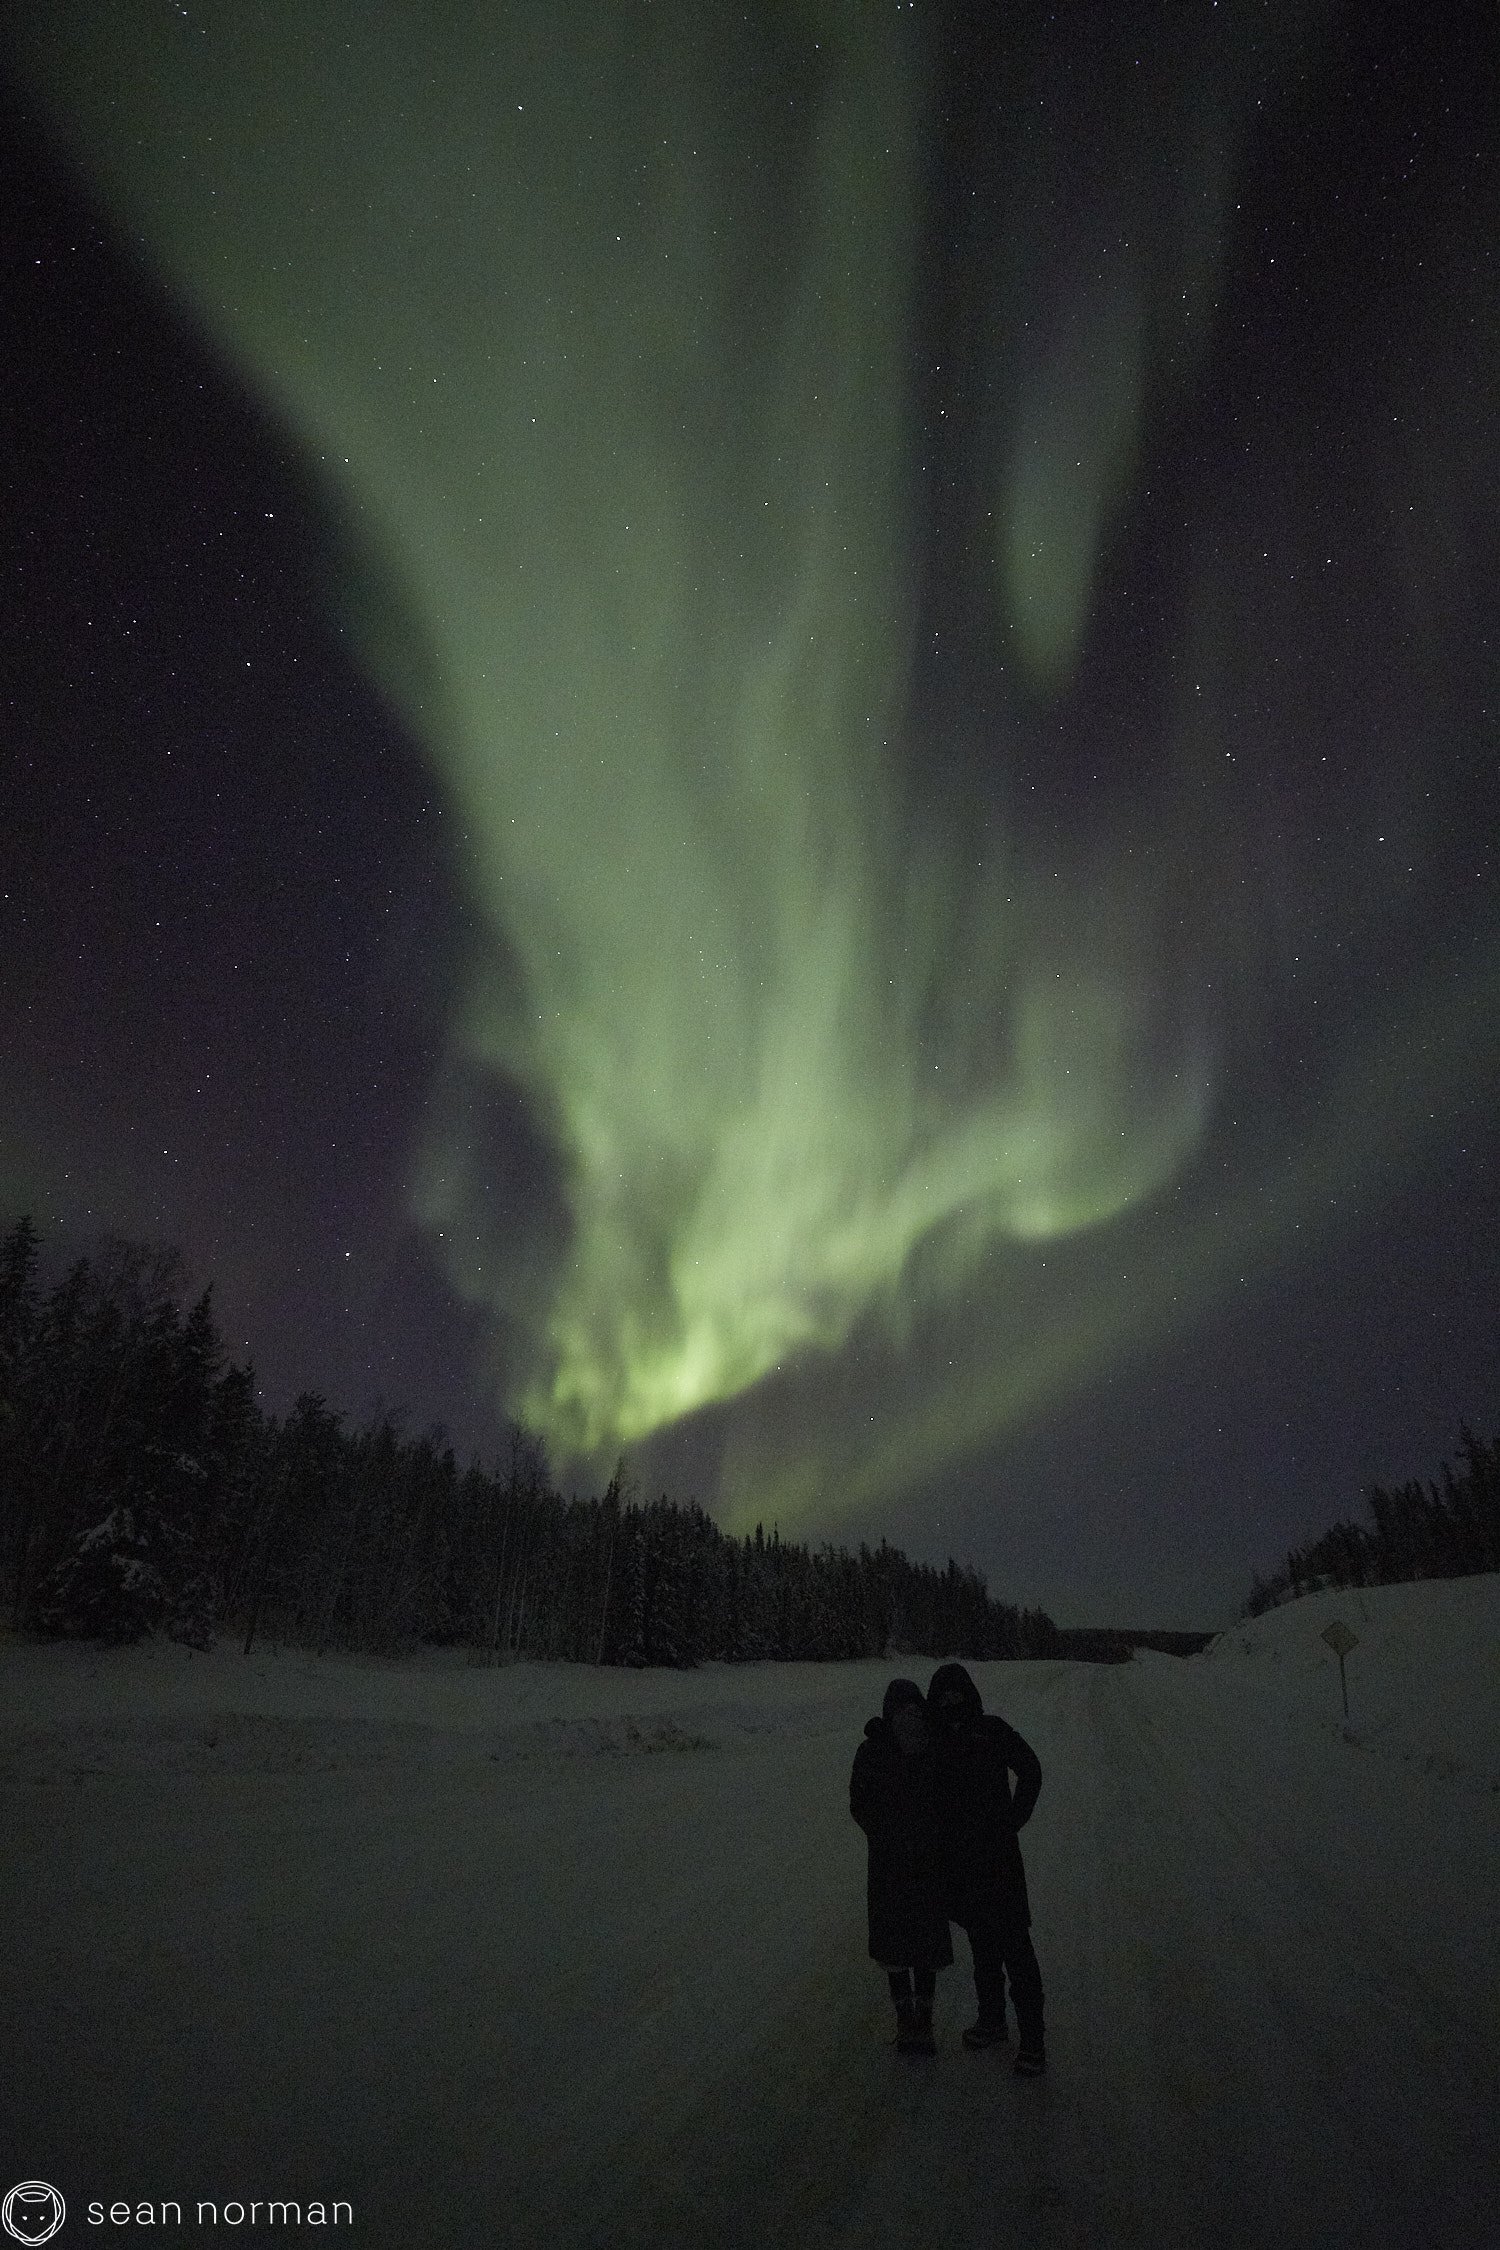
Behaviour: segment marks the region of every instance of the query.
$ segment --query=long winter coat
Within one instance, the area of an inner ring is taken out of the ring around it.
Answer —
[[[854,1761],[850,1782],[850,1812],[867,1836],[867,1895],[870,1957],[886,1967],[942,1968],[953,1961],[951,1938],[942,1902],[942,1870],[938,1844],[934,1754],[931,1749],[912,1754],[902,1752],[889,1721],[878,1716],[869,1721]]]
[[[984,1713],[979,1693],[966,1670],[957,1664],[941,1667],[928,1686],[928,1705],[934,1705],[945,1688],[962,1687],[966,1706],[963,1726],[955,1736],[936,1726],[933,1752],[945,1907],[962,1924],[976,1911],[999,1909],[1031,1922],[1025,1873],[1018,1836],[1035,1807],[1042,1781],[1040,1761],[1018,1732],[998,1716]]]

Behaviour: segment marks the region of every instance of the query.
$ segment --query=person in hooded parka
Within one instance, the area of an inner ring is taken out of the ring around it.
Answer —
[[[932,1721],[945,1911],[970,1937],[978,2007],[977,2020],[962,2034],[965,2046],[980,2050],[1006,2041],[1005,1992],[1008,1975],[1018,2023],[1017,2075],[1039,2077],[1046,2069],[1043,1982],[1030,1931],[1031,1913],[1018,1833],[1031,1817],[1041,1788],[1042,1770],[1034,1751],[1005,1719],[984,1712],[980,1693],[964,1665],[950,1662],[935,1671],[925,1701]]]
[[[868,1721],[854,1761],[850,1782],[850,1810],[867,1837],[867,1896],[870,1957],[886,1968],[897,2017],[897,2048],[905,2053],[934,2054],[933,2004],[937,1971],[953,1962],[951,1937],[943,1904],[933,1755],[921,1689],[911,1680],[896,1679],[886,1689],[881,1716]]]

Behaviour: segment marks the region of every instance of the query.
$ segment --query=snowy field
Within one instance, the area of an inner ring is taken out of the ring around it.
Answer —
[[[183,2206],[148,2237],[288,2233],[288,2224],[197,2222],[197,2202],[348,2199],[347,2240],[479,2250],[853,2250],[1063,2245],[1488,2250],[1500,2242],[1500,1579],[1313,1596],[1223,1636],[1200,1658],[973,1667],[983,1693],[1038,1749],[1046,1780],[1025,1847],[1048,2004],[1050,2076],[1019,2083],[1006,2053],[966,2054],[957,2035],[973,2008],[966,1953],[939,1981],[937,2060],[897,2058],[881,1976],[864,1957],[863,1840],[846,1813],[848,1766],[894,1665],[760,1666],[633,1674],[564,1667],[379,1666],[275,1651],[94,1650],[0,1642],[0,1766],[7,1806],[0,1877],[4,2035],[0,2184],[42,2177],[69,2199],[62,2244],[142,2234],[141,2204]],[[1318,1636],[1333,1615],[1357,1633],[1344,1727],[1336,1661]],[[89,2224],[88,2203],[132,2205],[129,2225]]]

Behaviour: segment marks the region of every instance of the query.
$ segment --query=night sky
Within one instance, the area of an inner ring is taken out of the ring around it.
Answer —
[[[0,119],[5,619],[0,834],[0,1215],[31,1210],[59,1258],[106,1230],[177,1245],[274,1411],[313,1388],[358,1419],[379,1401],[489,1457],[515,1415],[543,1434],[563,1489],[596,1490],[623,1449],[645,1491],[703,1500],[727,1526],[957,1557],[1065,1624],[1217,1625],[1286,1547],[1452,1452],[1463,1417],[1493,1432],[1500,1384],[1500,898],[1497,894],[1500,274],[1494,9],[1247,6],[503,5],[36,4],[11,53]]]

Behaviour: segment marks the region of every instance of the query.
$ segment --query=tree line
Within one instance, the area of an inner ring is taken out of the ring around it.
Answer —
[[[1374,1485],[1365,1496],[1371,1522],[1342,1521],[1287,1556],[1282,1567],[1267,1578],[1255,1577],[1245,1614],[1253,1617],[1284,1601],[1325,1586],[1356,1587],[1500,1571],[1500,1440],[1485,1442],[1463,1424],[1456,1462],[1443,1462],[1438,1479],[1409,1482],[1392,1490]]]
[[[323,1650],[395,1653],[429,1645],[467,1648],[494,1662],[524,1657],[636,1666],[761,1659],[843,1659],[901,1654],[989,1659],[1056,1655],[1058,1632],[1046,1614],[996,1601],[973,1568],[916,1564],[892,1546],[810,1549],[772,1533],[733,1538],[695,1504],[639,1503],[621,1465],[602,1496],[565,1498],[554,1489],[541,1442],[514,1426],[504,1462],[460,1464],[440,1428],[412,1437],[385,1411],[356,1429],[319,1394],[305,1391],[283,1418],[261,1411],[252,1367],[230,1361],[206,1290],[189,1303],[176,1254],[111,1238],[44,1289],[38,1230],[23,1217],[0,1242],[0,1571],[13,1620],[27,1630],[127,1642],[157,1631],[201,1648],[232,1632],[248,1651],[262,1634]]]

